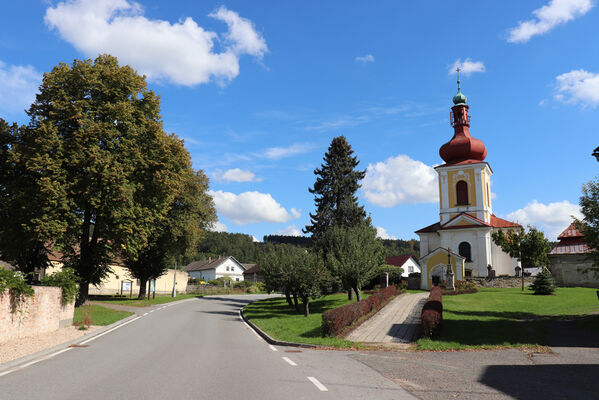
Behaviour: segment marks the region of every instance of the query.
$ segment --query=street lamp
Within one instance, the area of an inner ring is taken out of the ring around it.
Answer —
[[[597,147],[593,152],[592,154],[597,160],[599,163],[599,147]]]

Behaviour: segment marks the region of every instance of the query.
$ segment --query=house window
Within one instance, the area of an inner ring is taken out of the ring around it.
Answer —
[[[237,278],[236,277],[236,281],[239,281],[241,279]]]
[[[229,271],[229,266],[226,266],[226,271]]]
[[[456,185],[456,189],[457,205],[468,205],[468,185],[465,181],[461,180],[459,181],[458,181]]]
[[[408,266],[408,273],[413,273],[414,271],[414,267],[412,266]]]
[[[460,255],[466,258],[466,262],[472,262],[471,255],[471,247],[469,243],[467,242],[461,242],[459,245],[458,250]]]

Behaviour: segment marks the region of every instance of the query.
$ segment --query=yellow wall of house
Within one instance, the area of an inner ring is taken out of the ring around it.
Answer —
[[[473,168],[469,168],[465,167],[464,169],[461,169],[468,178],[467,179],[457,178],[456,177],[459,171],[454,170],[452,171],[448,171],[448,183],[449,199],[450,207],[457,207],[456,183],[460,180],[464,180],[468,185],[468,201],[471,206],[476,204],[475,177],[475,172]]]
[[[482,173],[481,174],[481,181],[482,189],[483,201],[483,205],[487,207],[491,205],[489,203],[488,200],[487,192],[486,187],[487,189],[486,182],[486,174]]]
[[[432,288],[432,275],[434,271],[438,268],[442,266],[446,266],[448,259],[446,252],[439,252],[427,259],[427,275],[428,289]],[[458,279],[456,264],[456,262],[461,271],[460,275],[463,279],[464,275],[464,261],[461,259],[457,259],[452,253],[450,256],[450,263],[455,279]]]

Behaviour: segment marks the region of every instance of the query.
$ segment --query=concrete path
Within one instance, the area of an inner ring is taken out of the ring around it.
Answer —
[[[411,343],[418,336],[420,324],[420,314],[425,301],[429,294],[427,291],[422,293],[401,295],[394,299],[381,310],[371,318],[353,331],[346,339],[356,342],[389,343]]]

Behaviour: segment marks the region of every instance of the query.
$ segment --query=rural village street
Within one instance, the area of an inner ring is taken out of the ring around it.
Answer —
[[[63,353],[0,377],[0,399],[5,400],[25,399],[29,400],[132,399],[299,399],[413,399],[414,397],[395,383],[351,356],[351,352],[300,349],[269,345],[239,319],[239,309],[250,301],[265,296],[220,296],[171,303],[168,307],[159,307],[138,319],[87,343],[88,347],[75,347]]]

